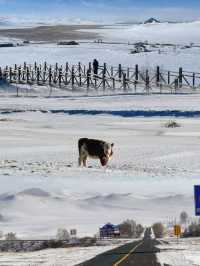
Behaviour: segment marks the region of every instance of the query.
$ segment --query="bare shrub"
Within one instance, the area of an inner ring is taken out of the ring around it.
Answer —
[[[142,234],[144,232],[144,228],[141,224],[137,224],[136,229],[136,238],[139,238]]]
[[[166,124],[165,122],[165,127],[168,128],[176,128],[182,126],[180,124],[173,120],[168,121]]]

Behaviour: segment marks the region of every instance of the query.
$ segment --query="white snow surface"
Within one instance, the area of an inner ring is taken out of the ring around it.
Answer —
[[[179,240],[178,244],[176,239],[167,239],[167,240],[169,244],[164,244],[161,241],[162,245],[157,246],[161,249],[161,253],[157,253],[158,262],[160,262],[162,266],[166,264],[172,266],[199,266],[200,264],[200,255],[199,251],[200,245],[200,239],[198,238],[187,238],[185,239],[179,239]]]
[[[72,228],[77,228],[79,236],[96,234],[99,227],[108,222],[119,223],[125,219],[131,218],[148,225],[155,221],[164,221],[171,217],[178,216],[183,209],[193,216],[193,185],[199,183],[200,128],[199,118],[143,117],[123,117],[111,114],[89,115],[82,114],[72,115],[65,113],[41,113],[40,109],[50,110],[54,108],[61,111],[65,108],[73,110],[80,108],[86,110],[138,110],[140,107],[145,110],[152,109],[166,109],[187,110],[191,104],[193,110],[199,110],[198,97],[184,95],[161,96],[116,96],[52,98],[1,98],[0,103],[1,108],[0,117],[0,146],[1,150],[0,159],[0,198],[1,230],[5,232],[14,231],[21,237],[55,237],[56,230],[61,227]],[[89,160],[88,164],[89,168],[81,168],[77,167],[78,157],[77,141],[81,137],[87,137],[103,139],[115,143],[113,158],[105,169],[95,160]],[[171,119],[175,119],[182,127],[169,129],[163,125]],[[16,109],[24,112],[15,113]]]

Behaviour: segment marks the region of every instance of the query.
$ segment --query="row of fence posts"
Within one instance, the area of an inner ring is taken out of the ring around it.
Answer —
[[[39,65],[35,62],[33,66],[29,66],[25,61],[22,67],[15,64],[14,68],[6,66],[5,69],[0,68],[0,79],[5,78],[12,84],[14,76],[16,82],[21,83],[21,82],[28,83],[35,82],[39,85],[44,84],[48,82],[49,85],[58,84],[60,87],[62,84],[66,85],[71,84],[73,90],[76,84],[81,87],[86,84],[88,90],[93,84],[96,89],[101,86],[105,90],[107,85],[108,87],[111,86],[107,79],[112,80],[112,89],[116,89],[116,83],[117,81],[121,82],[123,88],[125,91],[128,87],[130,82],[133,77],[130,77],[130,71],[132,75],[134,71],[134,81],[135,89],[136,90],[137,85],[141,79],[145,86],[146,91],[149,92],[151,85],[152,79],[149,74],[148,68],[143,74],[140,70],[139,72],[139,67],[136,63],[134,70],[129,68],[123,69],[120,63],[118,67],[116,72],[112,66],[109,71],[105,62],[99,71],[101,70],[101,76],[97,75],[93,75],[92,69],[92,65],[90,62],[87,68],[84,64],[84,67],[79,61],[78,66],[74,66],[70,67],[68,63],[65,64],[65,69],[61,66],[59,66],[57,62],[54,67],[47,65],[46,61],[43,66],[41,64]],[[167,78],[164,78],[159,66],[157,66],[155,75],[156,85],[161,88],[163,82],[167,85],[174,84],[175,90],[182,87],[183,81],[183,72],[182,68],[179,68],[179,72],[174,75],[169,71],[167,73]],[[195,73],[193,73],[192,78],[192,86],[195,87]],[[101,79],[100,85],[97,85],[97,79]],[[170,79],[175,76],[174,80]]]

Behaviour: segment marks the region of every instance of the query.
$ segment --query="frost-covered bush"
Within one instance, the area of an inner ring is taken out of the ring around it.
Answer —
[[[165,124],[166,129],[167,128],[176,128],[182,126],[180,124],[173,120],[171,120],[169,121]]]
[[[183,234],[184,237],[200,237],[200,221],[198,222],[192,222],[188,227]]]
[[[143,232],[144,231],[144,227],[143,229],[142,225],[138,224],[133,220],[127,220],[125,221],[119,225],[120,236],[121,235],[123,237],[135,238],[139,238]]]
[[[67,230],[63,228],[59,228],[57,231],[56,239],[59,240],[69,240],[70,239],[70,235],[68,231]]]
[[[16,240],[17,240],[16,234],[12,232],[10,232],[5,235],[5,240],[9,241]]]
[[[180,215],[180,223],[182,224],[186,224],[188,220],[189,216],[188,215],[185,211],[182,211]]]
[[[154,223],[152,226],[153,231],[156,238],[160,238],[164,237],[165,232],[165,228],[163,224],[158,222],[159,223]]]

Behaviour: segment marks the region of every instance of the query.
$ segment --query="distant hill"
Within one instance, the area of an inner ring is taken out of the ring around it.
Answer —
[[[143,23],[145,24],[156,23],[160,23],[160,21],[154,18],[150,18]]]

